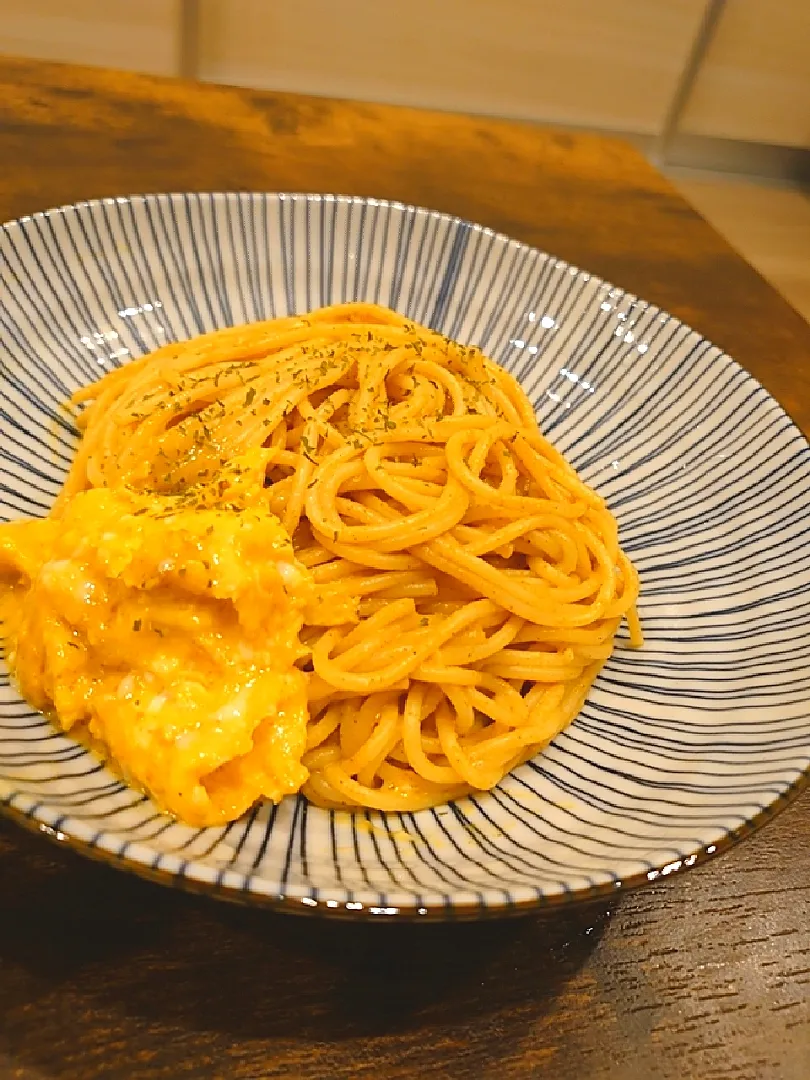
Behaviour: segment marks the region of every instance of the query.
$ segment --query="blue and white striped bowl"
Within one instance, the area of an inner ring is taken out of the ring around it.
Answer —
[[[71,460],[76,436],[60,407],[71,391],[146,350],[211,329],[358,298],[388,305],[465,342],[476,342],[519,378],[536,405],[542,428],[616,512],[624,547],[640,570],[646,647],[640,653],[619,649],[598,679],[578,719],[542,754],[507,777],[494,792],[417,814],[330,813],[289,797],[279,807],[260,806],[231,827],[199,830],[174,823],[21,701],[4,672],[0,678],[0,804],[24,822],[60,840],[143,874],[228,897],[323,914],[479,917],[610,891],[696,864],[763,820],[806,783],[810,752],[810,447],[778,406],[735,362],[668,314],[550,256],[464,221],[394,203],[332,196],[186,194],[112,199],[65,208],[11,222],[0,233],[0,518],[46,514]]]

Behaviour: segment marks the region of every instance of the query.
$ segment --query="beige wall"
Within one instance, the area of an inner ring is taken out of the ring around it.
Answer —
[[[704,8],[704,0],[546,0],[294,0],[272,3],[261,0],[201,0],[199,74],[203,79],[331,95],[652,133],[658,130]]]
[[[0,52],[13,55],[127,69],[157,74],[176,74],[179,60],[180,0],[0,0]]]
[[[727,0],[720,24],[699,73],[679,126],[683,132],[794,146],[810,147],[810,0]]]

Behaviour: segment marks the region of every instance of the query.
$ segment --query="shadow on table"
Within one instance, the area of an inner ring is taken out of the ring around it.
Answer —
[[[358,924],[279,915],[176,893],[87,862],[69,853],[55,853],[32,838],[19,839],[26,865],[18,886],[0,897],[0,1013],[5,1018],[5,1036],[0,1028],[0,1049],[46,1067],[48,1075],[69,1076],[71,1051],[80,1052],[105,1028],[133,1047],[143,1045],[145,1033],[205,1032],[217,1042],[229,1037],[287,1043],[310,1039],[324,1042],[412,1031],[435,1025],[456,1026],[461,1015],[491,1019],[496,1012],[529,1010],[535,1019],[553,1007],[556,998],[593,951],[611,915],[605,902],[501,921],[451,924]],[[45,997],[58,1004],[57,1015],[49,1018],[54,1051],[36,1049],[37,1010],[30,1004]]]

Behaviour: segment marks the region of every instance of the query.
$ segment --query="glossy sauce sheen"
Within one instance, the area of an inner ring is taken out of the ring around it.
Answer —
[[[305,747],[307,712],[305,676],[293,666],[301,651],[297,636],[309,590],[308,573],[297,564],[287,535],[262,498],[261,472],[237,465],[222,489],[201,489],[184,497],[143,495],[100,488],[78,494],[67,504],[62,517],[0,525],[0,590],[9,637],[11,667],[28,701],[108,749],[129,781],[151,792],[162,807],[190,823],[204,826],[234,819],[260,797],[275,801],[299,789],[308,774],[300,760]]]

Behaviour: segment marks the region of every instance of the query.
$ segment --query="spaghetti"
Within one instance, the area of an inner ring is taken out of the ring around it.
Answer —
[[[411,810],[443,803],[473,789],[490,789],[513,767],[544,746],[575,717],[597,672],[611,653],[618,624],[627,617],[632,645],[642,642],[635,607],[638,577],[619,546],[615,518],[540,433],[531,404],[513,377],[474,347],[463,346],[383,308],[348,303],[293,317],[222,330],[163,348],[114,371],[75,395],[84,436],[54,513],[79,491],[98,486],[172,495],[212,481],[242,453],[263,448],[269,505],[292,538],[297,559],[310,571],[317,593],[301,631],[309,704],[304,794],[319,805]]]

